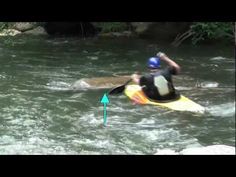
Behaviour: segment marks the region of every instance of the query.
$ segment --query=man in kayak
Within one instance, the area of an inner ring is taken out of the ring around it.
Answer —
[[[176,75],[179,74],[180,70],[180,66],[168,57],[168,56],[161,52],[160,52],[154,57],[149,58],[148,62],[149,74],[146,74],[142,76],[137,74],[133,74],[131,77],[133,81],[141,86],[143,91],[148,98],[154,101],[162,101],[175,100],[179,98],[180,97],[179,93],[175,90],[172,80],[172,75]],[[164,69],[161,69],[160,65],[160,61],[164,61],[169,66]]]

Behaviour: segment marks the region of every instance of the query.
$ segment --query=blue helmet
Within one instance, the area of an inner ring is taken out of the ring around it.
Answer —
[[[148,64],[148,68],[155,69],[160,68],[160,58],[158,57],[151,57],[150,59],[149,57]]]

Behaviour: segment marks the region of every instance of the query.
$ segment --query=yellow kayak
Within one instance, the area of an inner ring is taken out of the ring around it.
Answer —
[[[179,99],[174,101],[162,103],[160,102],[155,102],[151,101],[147,98],[139,85],[127,85],[124,92],[126,96],[127,96],[133,101],[139,104],[147,104],[165,107],[174,110],[179,111],[183,111],[198,112],[203,113],[205,110],[205,108],[186,97],[182,95],[181,95]]]

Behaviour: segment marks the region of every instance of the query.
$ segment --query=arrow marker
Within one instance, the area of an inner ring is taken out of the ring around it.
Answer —
[[[104,104],[104,112],[103,116],[104,122],[104,126],[106,126],[107,119],[106,108],[106,104],[110,103],[109,102],[109,99],[107,95],[105,94],[104,94],[100,102],[103,104]]]

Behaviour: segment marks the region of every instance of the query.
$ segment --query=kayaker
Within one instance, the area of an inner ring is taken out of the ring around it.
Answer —
[[[148,98],[154,101],[160,101],[175,100],[179,98],[179,94],[175,89],[172,80],[172,75],[176,75],[180,73],[180,66],[172,60],[165,54],[161,52],[158,52],[155,57],[151,57],[148,61],[148,65],[149,73],[142,76],[138,74],[133,74],[131,77],[133,81],[141,86],[143,91]],[[161,69],[161,64],[160,66],[161,61],[163,61],[168,65],[165,69]]]

